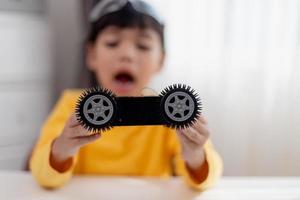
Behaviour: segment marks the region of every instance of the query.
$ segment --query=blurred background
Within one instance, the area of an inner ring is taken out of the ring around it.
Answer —
[[[162,13],[166,20],[167,58],[162,73],[149,85],[158,92],[171,83],[187,83],[197,90],[203,100],[204,114],[208,119],[211,132],[211,137],[225,164],[224,175],[253,176],[300,176],[300,167],[300,0],[146,0],[151,3]],[[31,150],[39,134],[40,128],[60,94],[66,88],[84,87],[86,81],[83,51],[84,40],[87,28],[86,17],[95,0],[0,0],[0,7],[0,170],[24,170]]]

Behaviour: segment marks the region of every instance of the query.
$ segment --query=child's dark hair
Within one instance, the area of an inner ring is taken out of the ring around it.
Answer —
[[[98,20],[90,24],[89,31],[86,40],[86,44],[94,44],[97,38],[106,27],[112,25],[123,28],[130,27],[137,27],[142,29],[149,28],[155,30],[159,35],[163,52],[165,52],[164,28],[164,25],[159,23],[159,22],[150,16],[144,14],[137,11],[132,7],[130,3],[127,3],[121,10],[114,12],[108,14],[102,17]],[[96,78],[92,72],[89,79],[89,86],[93,86],[93,85],[97,84]]]
[[[159,34],[161,42],[162,47],[163,51],[165,46],[164,41],[164,25],[163,25],[158,22],[153,18],[150,16],[144,14],[137,11],[132,7],[130,3],[127,3],[121,10],[111,13],[108,14],[102,17],[97,21],[90,24],[90,29],[87,37],[87,41],[86,42],[90,43],[94,43],[96,40],[98,36],[107,26],[112,25],[123,28],[130,27],[137,27],[142,29],[147,28],[151,28],[157,32]]]

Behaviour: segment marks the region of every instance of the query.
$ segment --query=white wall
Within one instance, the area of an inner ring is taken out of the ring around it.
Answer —
[[[40,129],[55,102],[63,89],[73,87],[78,83],[79,68],[81,64],[82,54],[81,46],[83,40],[81,22],[81,1],[41,0],[17,1],[4,0],[0,2],[0,110],[4,113],[0,115],[0,169],[24,169],[27,160],[33,146],[40,133]]]
[[[300,175],[300,55],[300,0],[189,0],[185,1],[177,0],[147,0],[158,7],[166,17],[167,31],[168,57],[162,74],[151,85],[159,91],[168,84],[180,82],[189,84],[195,88],[203,99],[204,114],[208,119],[211,130],[211,137],[217,149],[223,157],[225,164],[225,175]]]
[[[27,158],[36,138],[39,133],[39,129],[47,114],[51,103],[51,93],[52,73],[49,34],[48,23],[43,15],[26,12],[7,11],[1,10],[0,15],[0,108],[1,112],[0,117],[0,169],[23,169]]]
[[[54,67],[54,79],[55,95],[59,96],[62,91],[67,88],[73,88],[77,86],[79,81],[80,66],[82,65],[82,50],[84,38],[82,24],[82,2],[77,0],[69,0],[65,1],[57,0],[47,0],[46,4],[47,6],[47,16],[49,21],[49,25],[52,34],[51,39],[53,47]]]

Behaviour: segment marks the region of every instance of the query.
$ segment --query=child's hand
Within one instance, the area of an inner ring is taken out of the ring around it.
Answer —
[[[178,136],[181,143],[183,157],[186,162],[191,169],[197,169],[202,166],[205,160],[205,155],[203,147],[209,136],[209,131],[207,126],[207,122],[202,115],[199,118],[194,125],[186,129],[178,130],[176,130]]]
[[[203,164],[205,160],[205,156],[203,148],[203,146],[208,138],[209,136],[209,131],[207,126],[207,122],[203,116],[201,115],[197,121],[193,126],[186,129],[180,130],[176,130],[178,136],[181,143],[183,156],[188,165],[191,169],[197,169]],[[158,96],[158,93],[153,90],[154,89],[148,88],[144,88],[141,92],[142,97],[143,96]]]
[[[86,129],[85,130],[81,124],[77,121],[75,113],[73,113],[66,123],[63,131],[60,136],[55,139],[52,145],[51,153],[51,157],[50,160],[53,167],[61,168],[58,166],[60,165],[64,165],[66,161],[70,160],[83,145],[90,143],[94,141],[100,137],[100,133],[90,134]]]

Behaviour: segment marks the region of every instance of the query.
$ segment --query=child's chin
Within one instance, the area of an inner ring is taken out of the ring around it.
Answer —
[[[113,92],[118,96],[138,96],[137,91],[137,89],[136,84],[132,83],[125,83],[115,82],[113,88]]]

